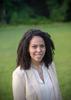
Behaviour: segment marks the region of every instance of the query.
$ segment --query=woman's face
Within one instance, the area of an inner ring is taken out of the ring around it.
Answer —
[[[29,52],[31,59],[32,63],[36,63],[34,64],[38,63],[42,63],[41,62],[45,54],[46,50],[45,44],[43,38],[42,38],[39,36],[34,36],[31,40],[29,46]]]

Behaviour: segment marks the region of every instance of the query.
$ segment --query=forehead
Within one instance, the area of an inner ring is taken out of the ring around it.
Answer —
[[[31,44],[41,43],[39,44],[44,43],[44,41],[42,37],[38,36],[33,36],[31,40],[30,39],[30,44]]]

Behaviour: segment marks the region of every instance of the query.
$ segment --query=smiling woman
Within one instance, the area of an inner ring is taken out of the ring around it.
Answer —
[[[54,49],[55,49],[54,46],[53,42],[49,34],[40,30],[34,29],[30,29],[32,30],[27,31],[24,35],[19,44],[17,52],[17,67],[13,72],[12,86],[13,90],[13,94],[14,100],[61,100],[61,96],[59,87],[56,73],[55,66],[54,61],[53,63]]]
[[[43,39],[42,38],[38,36],[34,36],[31,40],[29,46],[29,55],[30,53],[32,63],[36,64],[36,67],[39,67],[40,63],[41,61],[42,63],[42,60],[45,54],[46,50],[45,44]]]

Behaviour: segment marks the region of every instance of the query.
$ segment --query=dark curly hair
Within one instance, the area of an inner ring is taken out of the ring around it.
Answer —
[[[43,58],[43,61],[48,69],[49,65],[50,64],[51,64],[53,60],[54,51],[55,49],[54,44],[52,40],[50,35],[46,32],[40,31],[42,30],[35,29],[31,29],[27,31],[24,35],[19,44],[17,51],[17,68],[19,66],[24,69],[25,69],[25,70],[30,68],[31,63],[31,59],[30,55],[28,51],[30,40],[35,36],[41,36],[39,37],[43,38],[45,44],[46,50],[45,54]]]

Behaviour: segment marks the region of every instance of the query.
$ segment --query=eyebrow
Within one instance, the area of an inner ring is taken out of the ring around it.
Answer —
[[[30,44],[33,45],[38,45],[38,44],[34,43],[35,44]],[[42,43],[42,44],[39,45],[44,45],[46,45]]]
[[[39,44],[41,45],[35,44],[30,45],[33,46],[45,46],[45,44]]]

